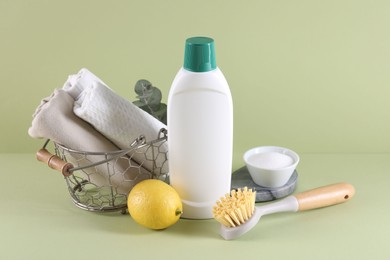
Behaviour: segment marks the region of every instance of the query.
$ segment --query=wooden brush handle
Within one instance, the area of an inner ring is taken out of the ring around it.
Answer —
[[[36,154],[36,159],[40,161],[45,163],[51,168],[60,171],[64,176],[68,176],[72,174],[69,170],[74,167],[71,163],[66,162],[57,156],[52,154],[48,151],[46,149],[42,148]]]
[[[299,203],[298,211],[300,211],[318,208],[324,207],[337,204],[342,203],[351,199],[355,193],[355,189],[351,184],[345,183],[338,183],[318,188],[307,191],[294,195]]]

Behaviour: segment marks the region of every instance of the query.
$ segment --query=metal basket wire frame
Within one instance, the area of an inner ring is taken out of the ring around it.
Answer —
[[[158,179],[169,182],[168,169],[168,159],[166,146],[162,146],[167,140],[167,130],[163,128],[158,133],[157,139],[150,141],[146,140],[142,135],[132,142],[128,149],[106,152],[100,152],[78,151],[54,142],[52,142],[54,146],[55,156],[59,157],[62,161],[71,163],[64,176],[69,192],[74,203],[79,208],[90,211],[102,212],[121,211],[125,214],[127,207],[127,196],[132,187],[142,180],[151,178]],[[48,145],[50,140],[47,140],[43,147],[45,150]],[[138,156],[138,161],[133,160],[136,152]],[[143,155],[143,160],[139,162],[139,155]],[[145,169],[146,164],[152,166]],[[47,162],[50,166],[51,157]]]

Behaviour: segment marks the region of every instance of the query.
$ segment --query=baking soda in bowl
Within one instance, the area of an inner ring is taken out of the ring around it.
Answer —
[[[244,154],[243,158],[246,164],[248,170],[253,180],[257,185],[265,187],[281,187],[287,183],[299,162],[299,158],[298,154],[291,150],[286,148],[273,146],[259,146],[261,147],[256,147],[249,150]]]
[[[275,152],[266,152],[262,153],[254,154],[248,157],[247,161],[254,166],[257,167],[269,169],[278,169],[290,166],[294,163],[293,159],[289,156],[281,153]]]

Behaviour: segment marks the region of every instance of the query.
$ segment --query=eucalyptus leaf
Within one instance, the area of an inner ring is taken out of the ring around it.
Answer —
[[[134,90],[137,95],[136,98],[139,100],[133,101],[133,104],[142,109],[156,118],[165,124],[167,123],[167,105],[161,102],[162,98],[162,94],[160,90],[156,87],[152,85],[152,83],[144,79],[142,79],[137,81],[135,85]]]

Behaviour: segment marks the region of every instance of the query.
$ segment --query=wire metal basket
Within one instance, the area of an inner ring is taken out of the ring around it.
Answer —
[[[55,142],[51,142],[53,146],[54,154],[50,153],[47,149],[51,140],[47,140],[44,145],[37,153],[37,160],[47,163],[49,167],[59,171],[63,174],[70,194],[73,201],[76,206],[82,209],[90,211],[102,212],[121,211],[125,214],[127,207],[127,196],[132,187],[139,182],[145,179],[159,179],[169,183],[168,168],[168,159],[166,145],[162,145],[167,141],[167,129],[161,129],[157,135],[157,139],[149,141],[142,135],[131,143],[128,149],[106,152],[98,152],[80,151],[69,148]]]

